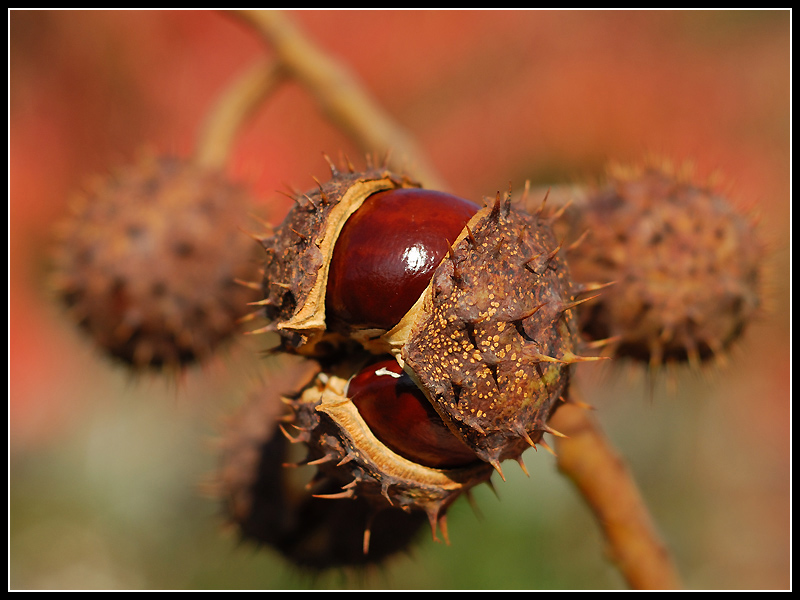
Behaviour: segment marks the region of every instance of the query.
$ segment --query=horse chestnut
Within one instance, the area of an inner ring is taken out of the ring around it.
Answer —
[[[261,240],[266,250],[263,305],[272,330],[279,332],[283,350],[317,358],[324,368],[316,382],[288,402],[296,441],[309,447],[308,462],[317,466],[320,476],[340,481],[341,489],[334,497],[367,498],[376,505],[426,511],[435,533],[449,505],[461,494],[485,480],[507,459],[521,461],[522,452],[541,441],[551,414],[567,396],[572,363],[588,359],[578,355],[577,292],[548,216],[520,212],[500,197],[482,208],[452,196],[424,190],[404,177],[382,170],[343,174],[333,169],[333,178],[316,192],[295,196],[296,204],[274,234]]]
[[[467,464],[444,468],[431,467],[394,451],[382,440],[381,425],[374,427],[368,422],[374,415],[370,407],[365,409],[366,419],[349,395],[373,395],[369,380],[351,385],[355,379],[328,372],[322,372],[296,396],[284,399],[289,408],[287,433],[294,443],[303,444],[307,449],[306,463],[317,467],[315,482],[329,481],[338,483],[339,489],[317,495],[330,501],[366,499],[376,511],[388,508],[421,511],[427,515],[434,537],[438,528],[446,537],[445,520],[448,507],[459,497],[473,487],[489,480],[493,471],[492,466],[466,453],[462,455]],[[454,440],[438,446],[458,447]],[[353,364],[348,366],[354,370],[359,368]]]
[[[594,189],[588,189],[564,222],[569,223],[568,238],[589,230],[591,242],[569,259],[576,282],[614,281],[607,291],[579,309],[579,324],[586,339],[613,341],[609,348],[615,357],[641,362],[656,368],[665,363],[688,362],[695,365],[714,358],[722,358],[761,309],[763,301],[763,248],[752,223],[713,188],[694,181],[668,163],[650,161],[640,166],[611,166],[606,183]]]
[[[218,172],[176,157],[147,155],[99,180],[77,204],[75,212],[60,227],[51,281],[70,318],[74,319],[101,352],[135,371],[156,370],[176,371],[207,360],[217,348],[231,341],[240,331],[239,321],[247,316],[249,303],[258,300],[257,292],[236,282],[253,278],[258,274],[256,248],[240,228],[252,203],[249,194]]]
[[[420,464],[438,468],[449,468],[466,465],[478,460],[476,454],[450,431],[414,382],[399,366],[396,360],[389,358],[369,365],[352,378],[348,385],[347,394],[376,437],[397,453]]]
[[[275,385],[259,386],[245,403],[226,419],[219,444],[221,460],[208,488],[221,502],[226,521],[234,527],[243,541],[270,546],[293,563],[313,572],[334,567],[363,566],[384,561],[391,556],[405,551],[426,523],[426,515],[420,511],[408,512],[392,507],[377,507],[366,498],[336,502],[320,496],[336,492],[339,485],[336,479],[320,478],[308,483],[284,467],[291,459],[288,440],[281,432],[282,405]],[[311,367],[311,361],[304,361],[303,367]],[[300,368],[296,375],[306,372],[306,368]]]
[[[373,169],[363,173],[352,173],[343,174],[332,168],[334,178],[315,192],[294,195],[296,203],[282,224],[274,229],[273,235],[264,237],[261,241],[266,253],[263,284],[264,298],[260,303],[264,308],[266,317],[271,323],[264,329],[276,331],[280,334],[283,351],[318,357],[336,355],[343,339],[351,337],[352,331],[334,332],[329,326],[326,311],[327,290],[332,257],[342,230],[347,222],[370,196],[381,191],[420,186],[407,178],[383,170]]]
[[[408,188],[378,192],[368,197],[360,208],[345,223],[334,248],[327,287],[326,316],[332,321],[358,327],[388,330],[395,326],[418,299],[429,283],[433,272],[479,206],[452,195],[429,190]]]

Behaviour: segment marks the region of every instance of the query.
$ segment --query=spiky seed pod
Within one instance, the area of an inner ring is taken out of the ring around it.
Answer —
[[[588,230],[588,238],[570,258],[571,271],[577,282],[614,282],[597,299],[581,307],[581,329],[591,339],[612,339],[614,355],[645,362],[655,367],[670,361],[688,361],[695,364],[722,354],[738,339],[760,308],[764,249],[751,222],[733,208],[729,201],[706,186],[697,184],[668,165],[651,162],[638,168],[612,167],[606,184],[588,192],[572,211],[571,226],[576,235]]]
[[[213,493],[222,504],[225,518],[243,541],[271,547],[297,566],[314,570],[375,564],[406,550],[428,520],[422,512],[408,513],[392,507],[380,510],[365,498],[349,499],[332,499],[317,496],[331,494],[339,490],[338,480],[318,476],[305,486],[300,471],[286,466],[292,459],[288,439],[281,430],[285,408],[274,388],[264,387],[255,392],[229,420],[220,443],[221,455],[220,465],[211,482]]]
[[[341,173],[332,165],[333,178],[314,192],[293,195],[296,204],[273,234],[262,241],[266,254],[263,279],[265,316],[280,334],[284,351],[302,353],[310,356],[330,354],[330,346],[338,346],[342,341],[341,336],[329,331],[326,322],[326,291],[332,253],[341,230],[347,220],[371,194],[385,190],[420,186],[415,182],[382,169],[372,169],[362,173],[353,172]]]
[[[550,416],[566,395],[572,363],[592,359],[577,355],[578,331],[574,308],[579,302],[561,249],[542,210],[532,215],[520,213],[499,196],[483,210],[464,200],[417,188],[403,178],[384,171],[342,175],[334,167],[332,180],[300,202],[264,244],[267,251],[264,306],[284,340],[284,350],[325,358],[326,370],[335,365],[343,371],[323,374],[316,384],[288,402],[293,417],[294,441],[309,447],[309,459],[325,478],[338,480],[341,488],[336,497],[367,498],[373,505],[425,511],[435,534],[452,502],[474,486],[487,481],[504,459],[521,460],[522,451],[541,442]],[[370,353],[392,355],[409,384],[416,392],[388,391],[361,370]],[[411,277],[404,261],[430,255],[436,258],[418,290],[417,272]],[[399,235],[397,231],[422,229],[418,223],[434,214],[448,226],[417,237]],[[430,404],[431,424],[418,428],[421,411],[412,396]],[[355,345],[325,354],[337,337]],[[351,393],[348,381],[355,375],[354,384],[369,391]],[[398,273],[402,286],[387,280],[388,273]],[[411,293],[385,293],[394,287],[413,289]],[[363,243],[374,245],[374,254],[363,252]],[[403,311],[396,313],[395,300],[401,296]]]
[[[306,462],[318,466],[320,481],[337,481],[339,488],[326,499],[356,498],[365,499],[377,510],[393,507],[407,511],[420,511],[427,516],[435,539],[438,527],[447,536],[445,518],[448,507],[460,496],[475,486],[488,481],[493,471],[492,467],[478,459],[460,468],[440,469],[425,466],[394,452],[375,435],[348,395],[348,379],[323,373],[297,397],[285,399],[291,409],[292,440],[309,448]]]
[[[204,359],[238,330],[238,321],[253,309],[247,305],[257,299],[257,292],[236,282],[257,279],[256,244],[239,229],[247,224],[248,195],[217,172],[208,171],[173,157],[146,157],[104,179],[80,200],[73,215],[61,225],[54,261],[53,282],[58,295],[72,317],[104,352],[134,368],[161,367],[178,368]]]
[[[502,203],[499,194],[493,206],[478,211],[436,271],[425,293],[397,327],[385,336],[401,364],[425,392],[442,418],[480,457],[500,470],[500,462],[509,458],[519,460],[523,451],[541,440],[543,433],[549,430],[547,420],[566,394],[571,363],[588,359],[577,355],[577,324],[573,308],[576,303],[568,267],[547,220],[539,214],[529,215],[513,210],[509,198]]]

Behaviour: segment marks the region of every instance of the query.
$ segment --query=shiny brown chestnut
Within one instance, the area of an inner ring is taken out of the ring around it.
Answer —
[[[353,326],[388,330],[395,326],[414,304],[428,285],[434,271],[446,254],[449,248],[479,207],[471,202],[446,193],[416,188],[401,188],[371,194],[345,224],[337,240],[330,265],[325,312],[330,320]]]
[[[359,413],[376,437],[397,454],[420,464],[435,468],[452,468],[464,466],[477,461],[478,456],[449,430],[420,389],[392,357],[368,365],[352,378],[348,385],[347,394],[358,409]]]

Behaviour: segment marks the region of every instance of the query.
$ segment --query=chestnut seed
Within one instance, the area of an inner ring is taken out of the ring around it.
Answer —
[[[396,453],[419,464],[435,468],[454,468],[476,462],[478,458],[474,452],[450,431],[428,401],[423,393],[393,358],[381,360],[366,367],[351,379],[348,386],[347,394],[375,436]]]
[[[351,327],[390,329],[396,325],[417,300],[429,283],[433,272],[472,216],[478,211],[479,207],[471,202],[446,193],[413,188],[382,191],[369,196],[345,224],[336,242],[330,266],[326,299],[326,316],[334,323],[339,322]]]

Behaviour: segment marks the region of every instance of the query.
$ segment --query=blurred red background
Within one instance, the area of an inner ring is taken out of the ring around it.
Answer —
[[[701,178],[719,170],[734,202],[760,213],[762,232],[770,247],[768,311],[740,346],[728,370],[705,379],[678,374],[678,393],[659,390],[651,401],[642,383],[606,374],[588,376],[589,395],[615,442],[628,457],[690,588],[785,588],[789,587],[790,307],[790,13],[786,11],[593,12],[575,11],[302,11],[291,14],[313,40],[350,68],[380,104],[411,133],[454,192],[476,200],[528,179],[540,185],[595,178],[608,160],[636,160],[651,152],[693,161]],[[177,387],[151,381],[133,382],[94,353],[62,317],[47,291],[46,274],[52,228],[87,179],[133,159],[143,147],[189,155],[204,118],[225,85],[270,49],[240,22],[221,12],[167,11],[11,11],[10,16],[10,356],[9,360],[11,588],[303,587],[276,558],[237,557],[228,541],[214,535],[213,506],[194,503],[193,479],[213,465],[213,455],[191,456],[222,411],[235,405],[262,365],[226,360],[190,375]],[[452,547],[424,545],[431,567],[410,561],[365,584],[386,587],[596,588],[624,585],[604,558],[593,523],[570,488],[542,491],[553,465],[547,461],[529,478],[500,488],[501,503],[486,498],[480,511],[507,521],[488,525],[466,516],[451,526]],[[237,141],[230,163],[231,176],[251,186],[264,212],[279,220],[289,202],[274,190],[313,187],[312,176],[328,176],[322,153],[359,155],[356,145],[323,117],[306,91],[289,82],[271,96]],[[110,482],[126,481],[147,509],[110,509],[120,497],[96,492]],[[510,538],[528,526],[548,539],[527,539],[517,547]],[[541,506],[551,507],[532,524],[524,521]],[[192,511],[164,508],[171,501]]]

